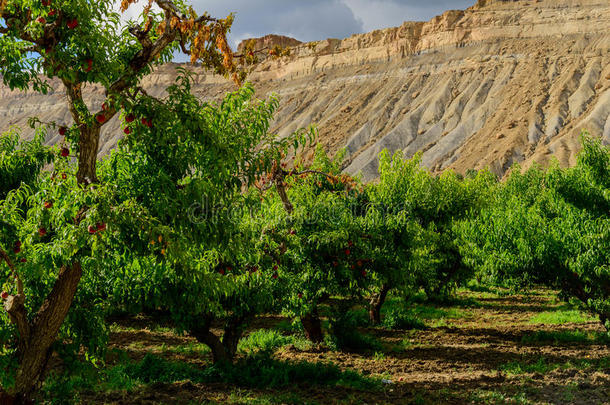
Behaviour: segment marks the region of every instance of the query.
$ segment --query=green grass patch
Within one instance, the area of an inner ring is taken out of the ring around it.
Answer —
[[[190,356],[201,356],[205,354],[210,352],[210,348],[206,345],[202,343],[190,342],[182,345],[170,345],[162,344],[160,347],[160,351],[165,354],[169,353],[185,355]]]
[[[271,353],[284,346],[293,345],[300,350],[307,350],[312,347],[312,343],[303,337],[292,335],[285,335],[276,330],[270,329],[261,329],[251,333],[240,341],[238,345],[238,350],[243,353],[250,354],[260,352]]]
[[[465,310],[458,308],[448,308],[425,304],[415,304],[411,302],[406,302],[402,299],[393,297],[393,298],[387,300],[382,309],[382,315],[392,311],[403,311],[403,313],[408,314],[422,320],[436,320],[444,318],[453,319],[465,318],[470,317],[470,314]]]
[[[527,373],[539,373],[543,374],[553,370],[560,367],[558,364],[554,364],[548,363],[545,358],[541,358],[534,363],[516,362],[512,362],[502,365],[500,369],[510,375],[519,375]]]
[[[458,291],[467,292],[473,292],[477,298],[490,298],[505,297],[514,293],[511,289],[501,286],[491,285],[492,284],[479,283],[473,280],[474,281],[469,282],[467,286],[458,289]]]
[[[610,337],[608,333],[600,332],[573,331],[569,330],[567,331],[538,331],[534,333],[524,335],[521,340],[521,343],[527,344],[538,343],[551,343],[555,344],[566,343],[586,343],[591,344],[595,343],[602,344],[606,344],[610,343]]]
[[[525,393],[510,394],[504,393],[498,391],[484,390],[476,390],[470,395],[469,402],[475,404],[486,404],[493,405],[507,404],[524,405],[533,403],[527,398]]]
[[[343,371],[333,364],[319,363],[279,361],[263,354],[250,356],[230,365],[214,365],[202,369],[185,362],[168,360],[148,353],[141,361],[122,360],[117,364],[108,368],[98,369],[89,364],[83,363],[74,368],[70,374],[52,375],[47,379],[43,391],[44,399],[50,403],[63,403],[78,402],[78,391],[102,392],[123,391],[130,392],[142,386],[158,383],[170,384],[181,381],[189,381],[193,383],[225,383],[246,388],[279,388],[299,384],[338,387],[347,387],[360,390],[377,390],[382,386],[379,379],[363,376],[354,371]]]
[[[529,322],[532,324],[555,324],[578,323],[585,323],[597,320],[593,317],[576,309],[571,309],[569,310],[562,310],[543,312],[540,313],[531,318]]]
[[[243,390],[236,390],[230,395],[227,402],[231,404],[265,405],[286,404],[293,405],[317,405],[317,402],[307,399],[296,393],[275,393],[271,394],[255,393]]]
[[[537,373],[544,374],[556,369],[598,370],[600,371],[607,370],[610,366],[610,357],[605,357],[597,359],[588,359],[584,358],[571,360],[563,363],[553,362],[544,357],[540,357],[537,361],[533,362],[520,361],[510,362],[501,366],[500,369],[510,375],[519,375],[531,373]]]
[[[416,316],[405,309],[392,308],[386,312],[383,318],[382,323],[383,326],[389,329],[400,329],[404,330],[419,329],[425,329],[426,325],[423,321]]]

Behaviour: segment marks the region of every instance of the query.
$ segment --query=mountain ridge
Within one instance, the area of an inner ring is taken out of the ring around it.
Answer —
[[[309,44],[277,35],[278,46],[292,42],[291,56],[262,59],[249,74],[260,98],[276,92],[282,99],[272,129],[282,135],[316,122],[320,133],[318,141],[331,153],[347,147],[346,171],[353,174],[361,172],[365,181],[373,180],[377,175],[377,154],[383,149],[402,150],[407,158],[422,150],[422,162],[433,171],[453,169],[459,172],[487,167],[502,176],[515,161],[526,167],[535,162],[547,165],[553,155],[563,166],[574,164],[579,147],[579,134],[582,128],[610,143],[610,7],[610,2],[598,0],[481,0],[466,10],[451,10],[426,22],[404,22],[402,26],[353,35],[344,39],[328,39]],[[32,113],[67,123],[71,121],[58,83],[51,83],[55,90],[48,96],[13,92],[0,86],[0,115],[6,117],[0,131],[12,124],[22,125]],[[196,73],[194,91],[205,98],[217,99],[234,87],[224,79],[191,67]],[[160,96],[175,77],[175,63],[158,69],[141,83],[151,95]],[[101,155],[113,148],[122,134],[117,120],[103,128]],[[89,86],[85,93],[88,106],[102,102],[103,89]],[[275,46],[274,39],[270,37],[256,48]],[[59,136],[53,136],[47,142],[57,142]]]

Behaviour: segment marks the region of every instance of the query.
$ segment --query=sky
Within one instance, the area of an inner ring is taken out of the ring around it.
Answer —
[[[229,39],[235,49],[242,39],[265,36],[267,34],[276,34],[289,36],[304,42],[322,40],[328,38],[345,38],[353,34],[367,32],[377,29],[398,26],[405,21],[425,21],[450,9],[464,9],[473,5],[477,0],[189,0],[199,14],[206,11],[215,17],[225,17],[233,11],[236,17]],[[144,0],[140,0],[143,6]]]

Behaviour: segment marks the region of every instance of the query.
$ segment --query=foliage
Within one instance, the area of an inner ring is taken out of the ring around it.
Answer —
[[[0,136],[0,200],[5,199],[9,191],[16,189],[22,184],[31,185],[35,182],[43,166],[52,162],[53,156],[49,149],[43,146],[44,136],[43,131],[38,131],[36,135],[32,141],[20,141],[21,135],[18,128],[13,128],[6,133]]]
[[[575,168],[561,169],[556,165],[545,171],[535,167],[523,173],[516,166],[506,182],[498,188],[490,205],[476,218],[461,222],[455,227],[462,241],[460,249],[467,263],[488,279],[507,282],[515,286],[525,286],[536,283],[559,289],[564,298],[574,297],[583,302],[590,311],[599,315],[602,323],[606,323],[610,318],[610,191],[608,180],[610,173],[610,149],[585,135],[582,139],[583,148]]]

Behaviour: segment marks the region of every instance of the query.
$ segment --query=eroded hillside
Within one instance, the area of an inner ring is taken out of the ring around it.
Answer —
[[[362,172],[365,181],[377,176],[377,155],[382,149],[403,150],[408,157],[422,150],[424,164],[434,170],[452,168],[462,172],[469,168],[489,167],[501,175],[516,161],[528,166],[534,161],[546,164],[553,155],[564,165],[573,164],[578,147],[578,136],[583,127],[610,143],[610,0],[519,0],[513,1],[482,0],[466,11],[449,11],[427,22],[408,22],[398,27],[352,36],[343,40],[333,39],[307,44],[283,40],[295,44],[291,56],[265,60],[255,66],[249,78],[255,85],[260,97],[275,92],[281,96],[281,104],[273,128],[282,135],[315,122],[320,132],[319,140],[331,153],[347,146],[346,172]],[[43,119],[71,123],[58,82],[53,85],[58,90],[49,95],[25,94],[0,88],[0,131],[12,124],[24,125],[28,117],[36,115]],[[196,76],[196,92],[205,97],[216,98],[233,87],[223,79],[202,72]],[[175,78],[175,65],[167,65],[145,80],[143,86],[152,94],[160,95]],[[100,154],[106,154],[123,134],[116,119],[105,128]],[[101,104],[104,95],[100,89],[88,88],[87,103]],[[259,41],[268,47],[273,41]]]

